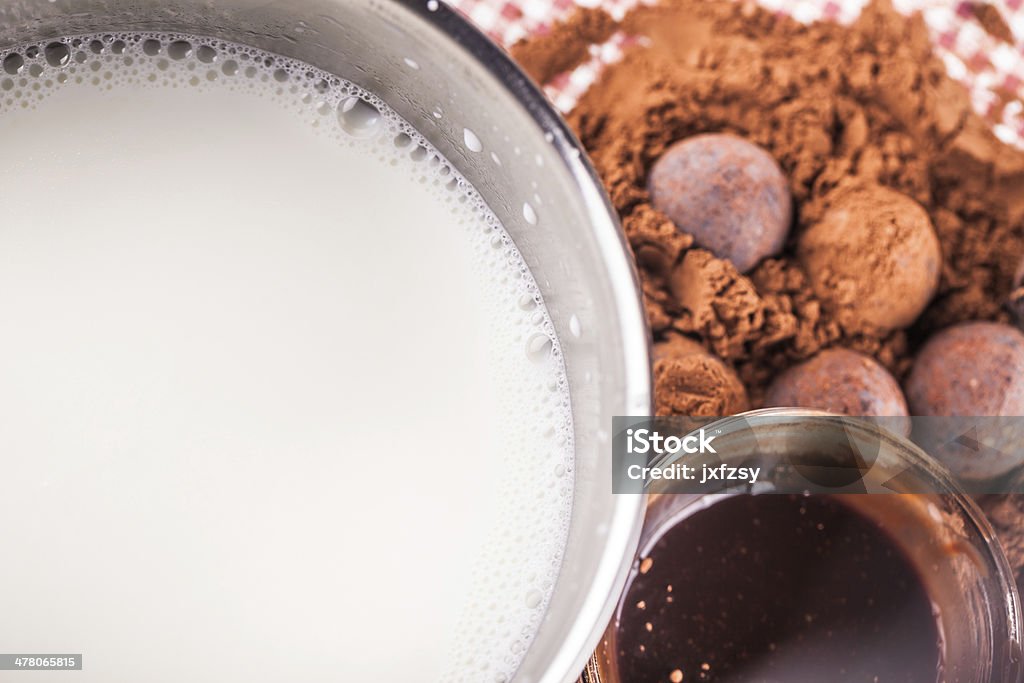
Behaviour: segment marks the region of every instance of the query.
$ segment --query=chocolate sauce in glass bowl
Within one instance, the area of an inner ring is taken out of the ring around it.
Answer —
[[[642,558],[623,601],[615,638],[620,678],[625,683],[712,681],[724,683],[936,683],[941,672],[942,644],[936,610],[916,570],[886,530],[834,496],[742,495],[727,497],[682,519],[666,530]]]

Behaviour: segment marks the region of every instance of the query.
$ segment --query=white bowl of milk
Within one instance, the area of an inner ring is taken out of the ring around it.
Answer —
[[[613,214],[574,139],[541,96],[497,48],[435,0],[400,2],[199,0],[0,1],[0,540],[0,654],[75,654],[81,671],[2,671],[4,681],[153,682],[399,681],[558,683],[575,680],[607,621],[635,547],[644,500],[612,495],[610,417],[650,413],[646,333],[633,272]]]

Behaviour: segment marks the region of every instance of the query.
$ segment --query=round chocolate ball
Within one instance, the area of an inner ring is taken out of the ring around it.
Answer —
[[[679,230],[692,236],[696,244],[709,250],[718,257],[731,261],[740,272],[749,271],[761,260],[782,250],[790,226],[792,213],[791,200],[785,176],[773,157],[755,144],[730,134],[703,134],[674,143],[653,165],[648,180],[653,206],[668,216]]]
[[[887,370],[870,357],[848,349],[834,348],[822,351],[812,358],[783,372],[770,384],[765,397],[765,405],[769,407],[796,407],[820,410],[837,414],[853,416],[889,417],[894,418],[891,423],[882,422],[884,426],[902,435],[909,435],[910,425],[906,401],[898,383]]]
[[[657,414],[702,417],[718,417],[731,415],[748,410],[749,405],[745,387],[734,371],[720,359],[707,351],[699,343],[681,335],[672,334],[664,341],[655,345],[653,373]]]
[[[942,263],[940,246],[927,212],[912,199],[896,191],[873,184],[859,184],[836,190],[831,197],[831,204],[820,221],[808,228],[798,240],[798,255],[815,293],[835,315],[840,324],[849,332],[898,329],[910,325],[922,312],[937,290]]]
[[[1007,324],[988,322],[971,322],[953,326],[933,335],[919,352],[906,382],[906,394],[912,414],[926,416],[1024,416],[1024,333]]]
[[[971,322],[953,326],[933,335],[919,352],[905,384],[907,400],[912,415],[962,419],[925,422],[923,436],[932,446],[955,443],[938,451],[925,447],[964,479],[989,480],[1006,474],[1024,462],[1024,434],[1015,420],[994,420],[999,417],[1024,416],[1024,333],[1009,325],[989,322]],[[973,434],[967,441],[956,439],[964,434]]]

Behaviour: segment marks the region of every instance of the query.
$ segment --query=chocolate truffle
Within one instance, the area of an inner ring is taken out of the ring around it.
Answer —
[[[971,322],[950,327],[932,336],[918,354],[904,387],[912,415],[973,419],[929,423],[929,434],[924,435],[935,444],[945,444],[971,429],[974,447],[949,447],[940,452],[930,450],[932,455],[942,460],[958,475],[971,481],[986,481],[1005,475],[1024,461],[1024,434],[1015,428],[1016,422],[992,421],[993,417],[1024,416],[1024,333],[1006,324],[987,322]]]
[[[791,221],[792,207],[786,178],[774,158],[761,148],[741,138],[727,134],[703,134],[674,143],[654,164],[649,175],[648,184],[653,206],[668,216],[679,231],[691,235],[696,244],[733,263],[740,272],[749,271],[762,259],[778,253],[783,247]]]
[[[929,416],[991,416],[1024,415],[1024,334],[1009,325],[989,322],[972,322],[952,326],[932,336],[918,354],[906,384],[906,394],[912,414]]]
[[[798,407],[821,410],[842,415],[891,417],[895,418],[887,427],[903,435],[909,435],[910,424],[906,402],[899,385],[889,372],[871,358],[857,352],[841,348],[825,349],[809,360],[787,370],[777,377],[769,387],[765,399],[765,405],[771,407]]]
[[[726,416],[746,411],[749,407],[745,387],[733,370],[721,360],[704,349],[700,344],[681,335],[671,334],[666,340],[655,346],[653,371],[657,414],[708,417]]]
[[[906,327],[920,315],[937,290],[941,267],[941,249],[927,212],[912,199],[896,191],[874,184],[855,184],[839,188],[828,197],[830,204],[819,222],[809,227],[798,241],[798,256],[816,294],[834,313],[838,321],[847,332],[890,330]]]

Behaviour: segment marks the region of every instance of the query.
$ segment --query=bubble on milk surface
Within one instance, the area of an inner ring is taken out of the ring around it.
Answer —
[[[380,131],[382,124],[382,116],[380,110],[371,103],[362,98],[355,96],[350,96],[341,101],[338,107],[338,119],[341,126],[346,132],[358,137],[369,137]]]
[[[449,660],[459,665],[445,674],[445,681],[478,681],[483,669],[493,681],[510,680],[545,611],[558,570],[571,515],[573,459],[571,403],[561,347],[539,288],[515,243],[476,190],[432,144],[372,92],[308,64],[219,39],[179,34],[128,31],[74,36],[24,45],[0,52],[0,110],[32,110],[46,105],[47,99],[64,88],[94,88],[104,92],[119,88],[227,89],[270,101],[309,122],[311,132],[336,144],[356,147],[381,161],[407,170],[452,213],[452,230],[463,230],[475,257],[474,267],[504,294],[493,301],[493,321],[516,350],[502,371],[525,379],[544,391],[506,397],[510,405],[531,401],[530,414],[535,418],[511,427],[513,439],[526,445],[534,435],[548,444],[543,453],[523,447],[521,457],[499,484],[509,490],[535,490],[544,504],[531,509],[503,509],[505,528],[495,530],[495,537],[525,528],[533,544],[542,538],[546,549],[533,553],[514,553],[500,542],[487,547],[486,573],[474,574],[475,583],[467,587],[467,610],[502,614],[505,622],[491,631],[477,629],[472,619],[458,626],[458,650]],[[533,204],[526,202],[509,218],[533,224],[538,220]],[[483,152],[482,140],[465,127],[461,141],[468,152]],[[426,106],[431,118],[450,117],[437,105]],[[503,162],[490,150],[487,157],[497,166]]]

